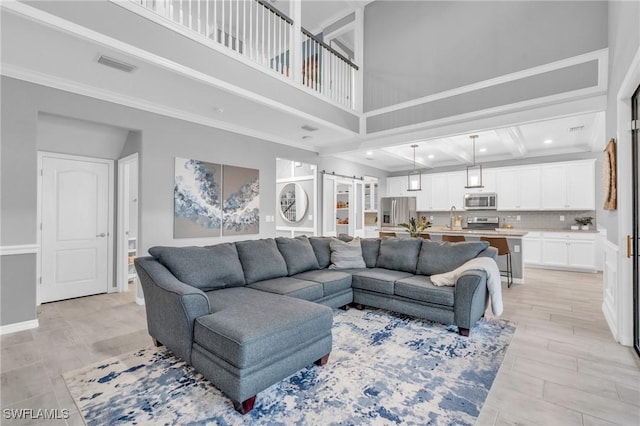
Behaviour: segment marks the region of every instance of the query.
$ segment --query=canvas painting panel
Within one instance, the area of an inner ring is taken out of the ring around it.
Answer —
[[[209,237],[217,237],[221,236],[222,216],[222,165],[218,164],[175,157],[174,211],[174,238]]]
[[[223,209],[223,219],[222,234],[226,236],[236,235],[255,234],[259,233],[259,170],[247,168],[223,165],[223,192],[224,196]]]

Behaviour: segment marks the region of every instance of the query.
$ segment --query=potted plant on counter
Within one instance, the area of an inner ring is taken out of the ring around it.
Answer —
[[[592,225],[592,221],[593,217],[587,216],[583,216],[585,217],[579,217],[575,218],[575,222],[579,225],[581,226],[582,230],[589,230],[589,225]]]
[[[411,217],[408,223],[402,223],[397,226],[399,226],[407,229],[411,237],[419,237],[423,231],[431,226],[431,222],[427,221],[422,221],[418,222],[415,218]]]

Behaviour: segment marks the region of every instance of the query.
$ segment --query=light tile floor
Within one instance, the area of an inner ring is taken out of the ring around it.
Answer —
[[[479,425],[640,425],[640,370],[637,358],[631,348],[620,346],[613,341],[601,312],[602,294],[602,275],[543,270],[526,269],[526,285],[515,285],[503,291],[505,311],[502,317],[517,323],[517,328],[507,354],[478,420]],[[108,294],[45,304],[37,308],[40,328],[2,336],[0,342],[0,404],[3,410],[0,419],[1,424],[84,424],[59,374],[117,355],[151,345],[146,329],[145,309],[134,303],[134,291]],[[69,409],[71,417],[65,421],[10,421],[4,418],[5,408],[26,408]]]

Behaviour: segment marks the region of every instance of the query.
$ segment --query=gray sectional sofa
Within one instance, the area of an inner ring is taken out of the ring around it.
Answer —
[[[175,354],[193,366],[231,399],[239,412],[245,413],[252,409],[257,393],[314,362],[319,365],[326,363],[331,350],[333,309],[352,305],[376,307],[457,326],[461,335],[466,335],[484,312],[488,298],[485,272],[472,270],[461,274],[454,287],[435,287],[430,280],[431,275],[451,271],[474,257],[487,256],[495,258],[497,251],[484,242],[444,243],[419,239],[379,238],[361,239],[356,259],[349,257],[346,263],[354,261],[358,268],[332,269],[336,264],[346,264],[339,257],[335,240],[328,237],[298,237],[241,241],[204,247],[154,247],[149,250],[150,256],[135,259],[135,263],[144,293],[149,333],[157,345],[163,344]]]

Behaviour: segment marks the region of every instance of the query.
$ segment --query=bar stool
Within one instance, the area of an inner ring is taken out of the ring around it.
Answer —
[[[507,255],[506,267],[506,271],[500,271],[502,276],[506,276],[507,278],[508,288],[510,288],[513,282],[513,273],[511,255],[510,247],[509,247],[507,239],[503,237],[480,237],[481,241],[485,241],[498,250],[498,256]]]
[[[387,237],[396,237],[396,233],[394,232],[379,232],[379,236],[380,238]]]
[[[466,238],[462,235],[443,235],[442,237],[442,241],[449,242],[462,242],[466,241]]]
[[[431,234],[427,234],[423,233],[419,236],[423,239],[431,240],[430,235]]]

